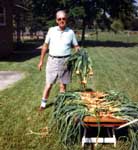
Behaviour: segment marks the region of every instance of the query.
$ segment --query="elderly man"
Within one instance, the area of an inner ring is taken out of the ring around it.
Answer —
[[[51,90],[52,86],[58,78],[60,85],[59,83],[60,88],[60,92],[65,92],[66,90],[66,86],[70,81],[70,72],[68,68],[65,64],[65,63],[71,54],[71,48],[73,45],[76,51],[80,50],[79,49],[79,46],[75,35],[73,30],[66,26],[67,24],[67,16],[65,12],[66,11],[61,10],[56,13],[56,20],[57,26],[53,27],[50,28],[46,36],[45,41],[42,48],[41,52],[40,61],[38,65],[39,70],[41,70],[43,65],[44,57],[48,49],[49,49],[48,60],[47,59],[46,72],[46,82],[41,102],[40,109],[42,110],[46,108],[46,104]]]

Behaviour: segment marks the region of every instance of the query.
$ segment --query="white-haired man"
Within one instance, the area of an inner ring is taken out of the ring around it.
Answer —
[[[49,29],[44,42],[41,52],[40,61],[38,65],[39,70],[41,70],[43,65],[44,57],[48,49],[49,49],[48,60],[47,59],[46,72],[46,83],[44,89],[40,107],[41,111],[42,110],[46,108],[46,104],[51,90],[52,86],[58,78],[59,82],[60,92],[65,92],[66,90],[66,86],[70,81],[70,72],[67,66],[65,66],[65,63],[71,54],[71,50],[72,44],[77,52],[79,49],[79,47],[74,31],[68,27],[67,26],[67,15],[65,11],[61,10],[56,13],[56,20],[57,26],[53,27],[52,27]]]

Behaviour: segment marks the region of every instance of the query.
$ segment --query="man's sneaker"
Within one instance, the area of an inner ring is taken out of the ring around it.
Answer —
[[[39,110],[40,110],[40,111],[45,109],[46,107],[47,100],[46,102],[46,100],[42,100],[41,103]]]

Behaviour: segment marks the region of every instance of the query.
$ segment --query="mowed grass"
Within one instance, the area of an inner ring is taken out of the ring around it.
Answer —
[[[55,126],[50,131],[49,129],[49,133],[42,136],[38,134],[30,134],[30,129],[34,132],[41,133],[41,131],[50,126],[49,122],[51,118],[53,106],[48,104],[48,108],[42,112],[37,111],[39,107],[43,89],[45,82],[45,66],[40,73],[37,69],[37,65],[39,61],[39,56],[21,62],[9,61],[0,61],[0,70],[12,70],[21,71],[26,73],[26,77],[16,83],[11,87],[0,92],[0,149],[3,150],[67,150],[61,143],[57,142],[59,138]],[[134,101],[138,101],[138,47],[112,47],[104,47],[86,47],[87,50],[93,61],[93,65],[94,75],[91,81],[89,81],[88,88],[92,88],[97,91],[107,91],[111,89],[124,92]],[[72,91],[79,90],[80,86],[77,78],[74,78],[68,87],[68,91]],[[53,102],[55,97],[58,93],[59,88],[57,83],[55,84],[51,92],[49,100],[49,104]],[[128,149],[129,143],[125,143],[121,144],[118,142],[116,150],[123,150]],[[103,146],[98,149],[103,150],[108,150],[115,149],[112,144],[107,146]],[[81,143],[78,145],[74,145],[70,148],[73,150],[81,150]]]
[[[99,48],[94,47],[94,48],[89,49],[89,52],[92,58],[94,67],[94,71],[93,84],[94,89],[102,91],[104,91],[112,89],[124,92],[134,101],[138,101],[138,87],[137,89],[138,81],[138,66],[137,68],[138,60],[138,47],[134,47],[124,48],[123,47],[117,48],[97,47]]]

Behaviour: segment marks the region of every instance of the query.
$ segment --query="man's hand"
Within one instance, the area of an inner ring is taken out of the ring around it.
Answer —
[[[40,61],[38,65],[38,68],[40,72],[42,69],[43,63]]]
[[[42,68],[44,59],[44,57],[46,53],[48,48],[48,44],[43,44],[41,52],[40,61],[38,65],[38,68],[41,72]]]
[[[76,46],[75,47],[75,51],[78,52],[80,51],[80,46],[78,45]]]

